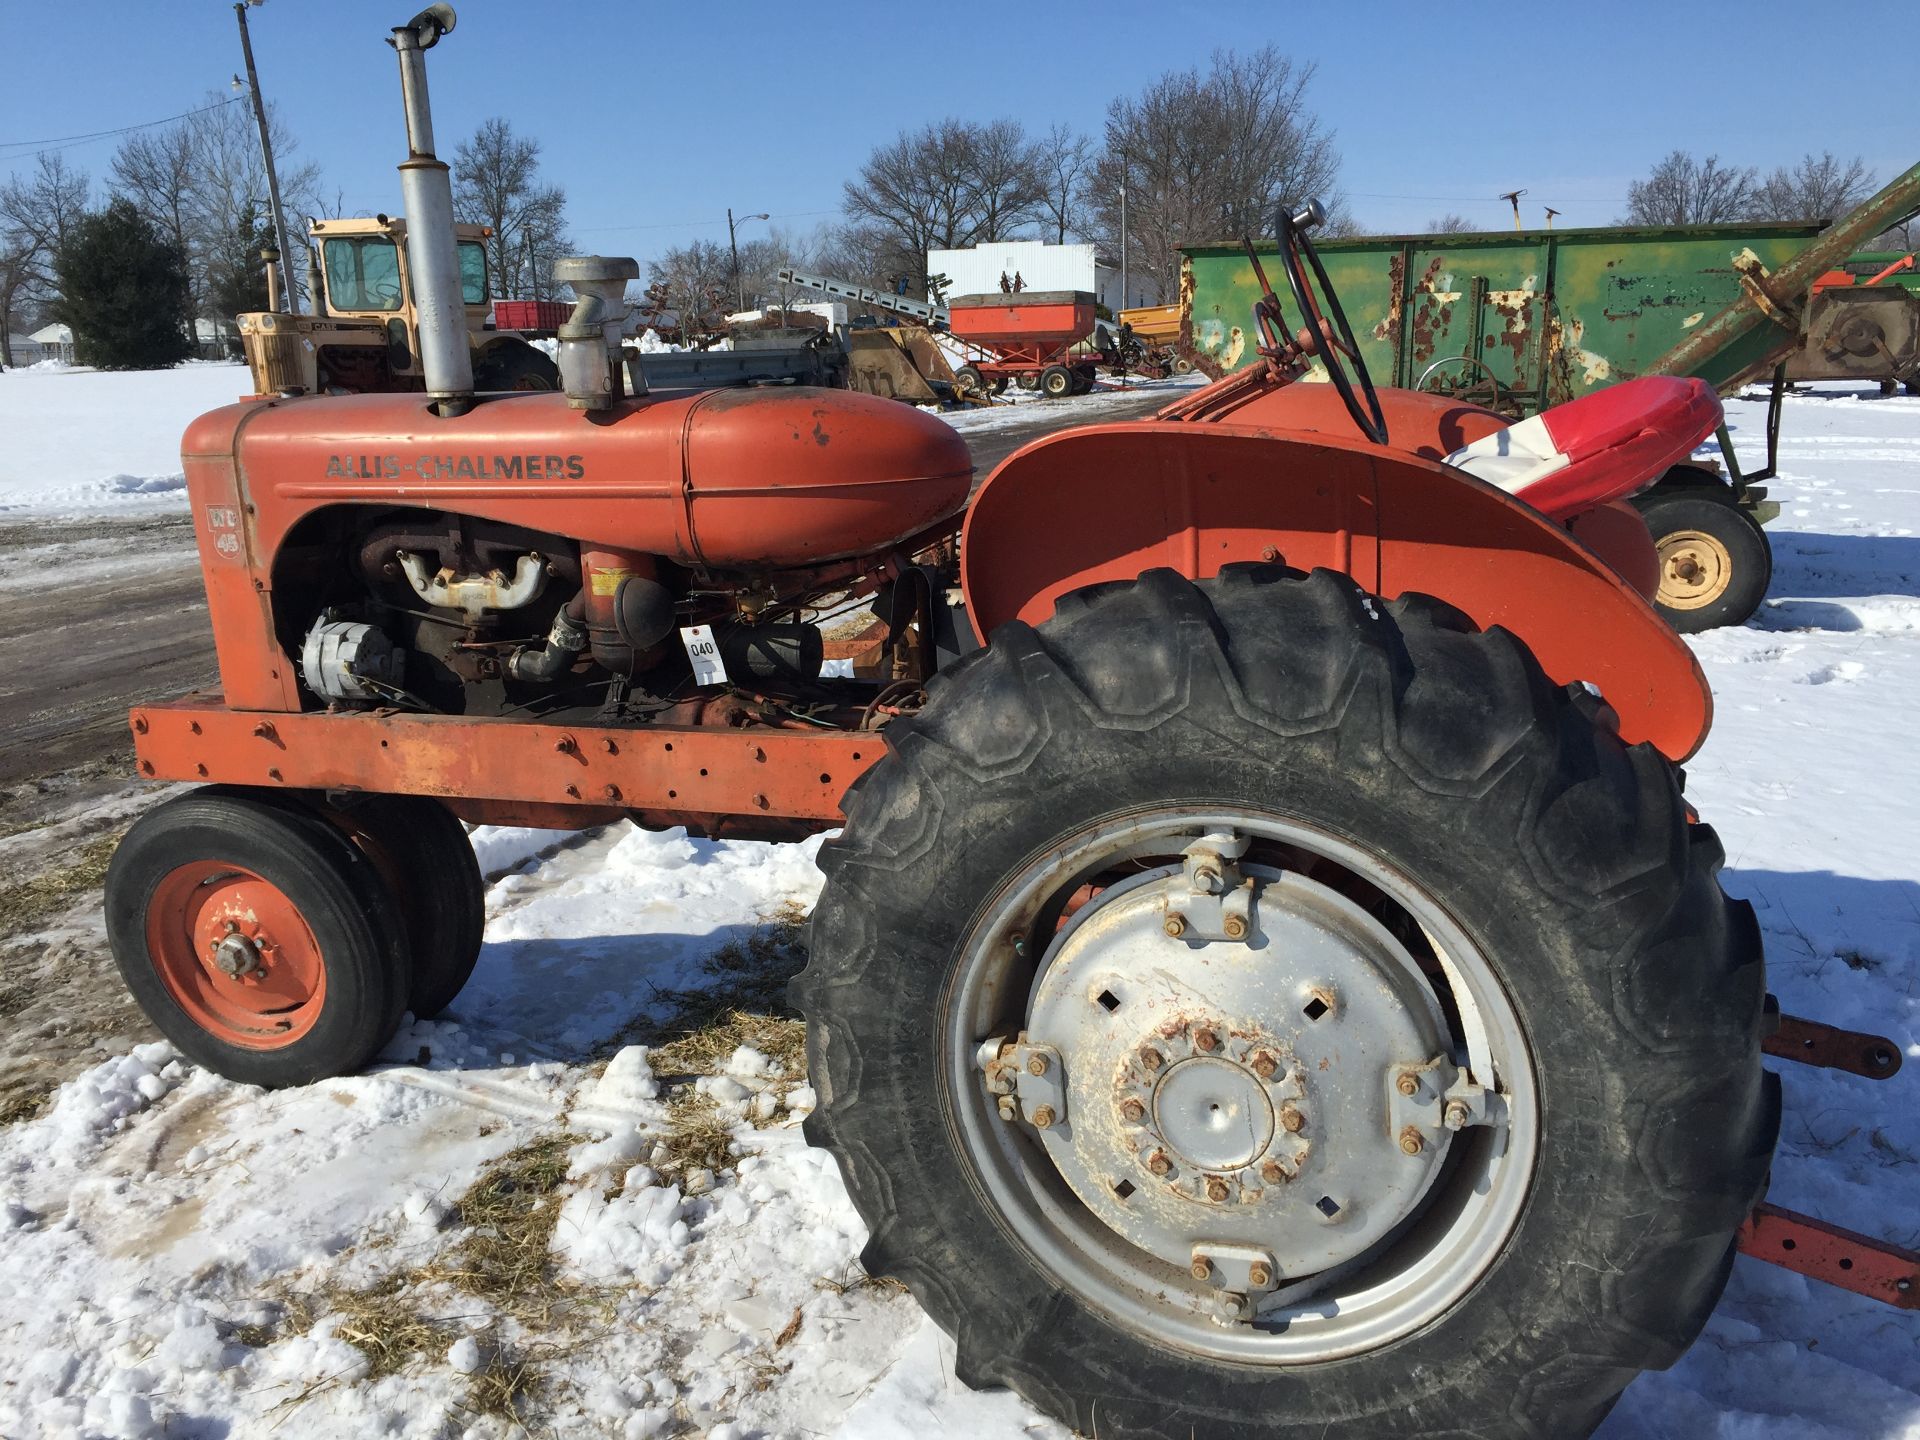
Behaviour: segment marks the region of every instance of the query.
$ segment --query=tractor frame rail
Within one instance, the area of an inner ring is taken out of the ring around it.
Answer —
[[[1793,1272],[1905,1310],[1920,1309],[1920,1252],[1856,1232],[1764,1201],[1756,1206],[1737,1234],[1738,1251]],[[1818,1068],[1842,1070],[1868,1079],[1883,1080],[1898,1072],[1903,1062],[1898,1045],[1883,1036],[1847,1030],[1780,1013],[1772,995],[1766,1005],[1778,1028],[1762,1042],[1765,1054]]]

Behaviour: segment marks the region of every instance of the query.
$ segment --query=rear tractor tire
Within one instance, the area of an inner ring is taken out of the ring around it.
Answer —
[[[408,1001],[411,961],[405,918],[374,861],[334,825],[301,804],[212,787],[164,802],[137,821],[115,852],[105,883],[106,928],[116,963],[134,999],[162,1033],[189,1059],[236,1081],[270,1087],[301,1084],[358,1070],[393,1036]]]
[[[1659,485],[1634,501],[1651,534],[1659,558],[1659,588],[1653,604],[1678,633],[1688,634],[1743,623],[1761,606],[1771,582],[1772,554],[1766,531],[1723,485]]]
[[[482,392],[517,391],[552,392],[560,388],[557,364],[553,359],[532,345],[516,340],[503,340],[493,345],[475,357],[473,368],[476,389]]]
[[[1238,565],[1197,586],[1166,570],[1066,596],[1046,624],[1002,626],[986,649],[935,680],[923,712],[886,730],[888,756],[853,787],[812,924],[810,966],[795,982],[819,1104],[806,1133],[833,1153],[870,1233],[867,1269],[902,1279],[957,1343],[957,1373],[971,1385],[1007,1385],[1076,1430],[1114,1440],[1587,1436],[1637,1370],[1671,1364],[1697,1335],[1728,1277],[1736,1229],[1763,1187],[1778,1122],[1778,1089],[1760,1065],[1763,962],[1752,911],[1720,890],[1718,839],[1688,819],[1669,763],[1648,746],[1626,747],[1584,687],[1556,688],[1516,639],[1422,596],[1382,603],[1338,574]]]
[[[1063,398],[1075,392],[1074,372],[1064,366],[1052,365],[1042,371],[1039,378],[1039,386],[1042,393],[1049,398]]]

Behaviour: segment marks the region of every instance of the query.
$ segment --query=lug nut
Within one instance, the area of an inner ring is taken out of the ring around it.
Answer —
[[[554,742],[554,751],[563,754],[572,754],[576,748],[575,743],[570,737],[563,736]]]
[[[1041,1105],[1034,1110],[1032,1116],[1032,1122],[1035,1127],[1041,1129],[1049,1128],[1055,1121],[1055,1113],[1051,1105]]]
[[[1206,1187],[1206,1192],[1208,1200],[1214,1203],[1224,1203],[1228,1197],[1229,1188],[1225,1180],[1218,1177],[1213,1177],[1208,1180]]]
[[[1424,1141],[1419,1131],[1414,1126],[1406,1126],[1399,1135],[1399,1144],[1403,1152],[1410,1156],[1418,1156],[1424,1148]]]
[[[1172,938],[1178,938],[1182,936],[1186,928],[1186,923],[1183,917],[1176,913],[1170,913],[1166,918],[1163,928],[1168,936]]]
[[[1280,1112],[1280,1119],[1282,1126],[1288,1133],[1297,1134],[1303,1129],[1305,1121],[1303,1113],[1294,1105],[1289,1103],[1283,1106]]]
[[[1169,1173],[1172,1167],[1170,1160],[1163,1151],[1155,1151],[1147,1161],[1147,1167],[1151,1173],[1157,1176],[1164,1176]]]
[[[1252,1059],[1251,1066],[1256,1076],[1263,1080],[1268,1080],[1272,1078],[1278,1069],[1277,1061],[1270,1053],[1262,1051],[1255,1054]]]
[[[1193,1259],[1190,1272],[1196,1280],[1205,1281],[1210,1279],[1212,1272],[1212,1265],[1204,1256]]]
[[[1211,1052],[1219,1049],[1219,1041],[1217,1035],[1211,1028],[1203,1027],[1194,1032],[1193,1038],[1196,1047],[1203,1051]]]
[[[1223,933],[1231,940],[1241,940],[1246,937],[1248,930],[1246,922],[1243,918],[1236,915],[1228,915],[1223,922]]]
[[[1271,1271],[1267,1265],[1255,1262],[1249,1269],[1249,1282],[1255,1286],[1265,1287],[1271,1283],[1272,1279]]]
[[[1027,1061],[1026,1068],[1029,1073],[1037,1077],[1045,1074],[1047,1070],[1047,1061],[1045,1056],[1040,1054],[1033,1054]]]
[[[1410,1097],[1417,1094],[1419,1087],[1419,1081],[1411,1071],[1401,1072],[1396,1081],[1396,1089],[1400,1095]]]
[[[1121,1105],[1121,1113],[1124,1119],[1130,1123],[1139,1123],[1145,1118],[1145,1106],[1137,1099],[1129,1098]]]
[[[1263,1180],[1270,1184],[1280,1184],[1288,1180],[1287,1172],[1275,1161],[1264,1162],[1260,1172]]]
[[[1444,1114],[1444,1123],[1447,1129],[1456,1131],[1466,1128],[1472,1118],[1469,1107],[1462,1101],[1453,1101],[1446,1106]]]
[[[1164,1063],[1164,1058],[1158,1050],[1148,1046],[1141,1053],[1141,1060],[1147,1070],[1156,1071],[1161,1068]]]
[[[1017,1118],[1017,1111],[1011,1096],[1001,1095],[997,1102],[997,1109],[1000,1117],[1003,1121],[1012,1122]]]

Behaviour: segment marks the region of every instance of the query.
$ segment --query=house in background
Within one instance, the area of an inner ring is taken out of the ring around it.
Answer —
[[[33,344],[39,347],[40,353],[31,360],[26,359],[16,350],[16,361],[23,364],[32,363],[36,360],[53,360],[70,364],[74,362],[74,345],[72,330],[66,324],[54,323],[34,332],[27,338]]]

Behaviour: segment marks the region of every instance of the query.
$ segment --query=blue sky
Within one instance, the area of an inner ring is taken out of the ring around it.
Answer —
[[[1213,48],[1274,43],[1319,67],[1311,94],[1343,155],[1342,182],[1355,217],[1370,230],[1416,229],[1447,210],[1489,227],[1510,223],[1498,192],[1522,186],[1530,224],[1549,203],[1571,224],[1608,224],[1621,212],[1628,183],[1676,145],[1763,168],[1823,149],[1864,157],[1882,181],[1920,157],[1913,91],[1876,45],[1912,43],[1908,5],[1641,3],[1213,5],[1112,0],[1084,5],[773,4],[750,0],[668,5],[544,0],[459,0],[460,26],[429,58],[441,153],[490,114],[541,140],[549,176],[566,187],[574,231],[583,248],[646,258],[694,236],[725,239],[724,211],[766,211],[798,231],[830,219],[842,185],[875,142],[942,116],[1018,116],[1037,132],[1063,119],[1097,134],[1107,101],[1172,68],[1203,65]],[[12,82],[0,94],[0,173],[33,158],[17,144],[143,122],[192,108],[241,66],[234,16],[226,0],[92,0],[86,7],[0,0],[0,33]],[[381,39],[417,0],[272,0],[249,13],[263,86],[353,214],[399,209],[395,164],[403,153],[395,63]],[[67,147],[69,162],[102,175],[118,142],[110,139]]]

